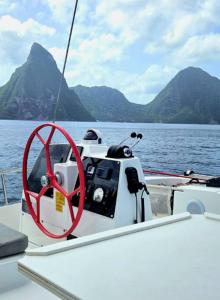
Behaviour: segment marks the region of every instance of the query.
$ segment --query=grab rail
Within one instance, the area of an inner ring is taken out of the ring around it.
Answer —
[[[8,205],[7,191],[6,188],[5,179],[5,175],[3,172],[1,175],[2,189],[3,192],[5,205]]]
[[[15,174],[20,172],[23,170],[20,168],[12,168],[8,169],[0,169],[0,179],[1,183],[0,194],[2,194],[3,195],[2,200],[4,200],[0,202],[0,205],[8,205],[9,203],[8,199],[8,195],[6,183],[6,176],[10,174]]]

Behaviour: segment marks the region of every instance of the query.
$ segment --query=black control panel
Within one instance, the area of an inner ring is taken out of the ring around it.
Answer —
[[[83,161],[86,183],[86,191],[85,204],[84,209],[110,218],[114,218],[116,202],[118,190],[119,175],[120,169],[120,162],[111,160],[94,158],[88,157],[84,157]],[[75,196],[72,201],[74,206],[78,206],[78,200]]]
[[[110,218],[114,218],[116,201],[117,197],[120,167],[120,162],[112,160],[87,157],[83,157],[83,161],[86,183],[86,192],[84,209]],[[41,177],[46,174],[46,163],[44,150],[43,148],[40,154],[36,161],[28,179],[29,190],[34,192],[39,193],[42,188],[41,183]],[[54,145],[50,145],[51,164],[66,162],[70,149],[70,145],[59,144]],[[72,200],[73,206],[78,206],[79,195],[76,195]],[[52,188],[47,190],[46,196],[51,197],[53,196],[53,192]],[[77,147],[80,154],[82,153],[83,149],[82,147]],[[21,210],[27,211],[24,202]],[[70,160],[74,161],[75,159],[72,154]]]

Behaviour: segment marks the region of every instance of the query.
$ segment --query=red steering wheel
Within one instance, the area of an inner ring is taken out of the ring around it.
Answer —
[[[34,221],[41,231],[46,235],[52,238],[63,238],[68,236],[75,229],[79,222],[83,211],[84,206],[85,190],[85,182],[83,165],[77,148],[73,140],[69,134],[60,126],[56,124],[52,123],[46,123],[41,125],[34,129],[29,138],[26,145],[24,153],[22,173],[24,193],[27,205],[30,213]],[[51,165],[50,153],[49,148],[54,133],[57,129],[66,139],[70,145],[73,153],[75,157],[78,169],[79,181],[79,187],[69,193],[67,193],[57,181],[56,175],[54,174],[53,169]],[[42,196],[46,193],[49,188],[54,188],[60,192],[67,200],[69,210],[71,219],[71,225],[69,229],[65,230],[65,232],[59,235],[51,232],[42,224],[40,217],[40,205]],[[46,165],[46,176],[48,180],[48,184],[46,186],[42,187],[41,191],[37,194],[29,190],[28,184],[27,173],[27,165],[30,148],[33,140],[36,136],[44,146]],[[79,201],[78,210],[75,216],[73,209],[71,202],[72,197],[77,194],[80,194]],[[39,134],[40,130],[47,127],[47,128],[51,128],[48,138],[46,140]],[[36,200],[36,213],[33,207],[30,196]]]

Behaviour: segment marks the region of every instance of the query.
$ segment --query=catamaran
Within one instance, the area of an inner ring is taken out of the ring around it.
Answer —
[[[23,191],[16,191],[21,194],[21,200],[8,203],[6,188],[4,182],[4,173],[1,174],[5,203],[0,208],[0,300],[31,299],[144,299],[218,299],[220,292],[218,279],[220,275],[220,265],[219,261],[220,241],[218,237],[220,229],[220,178],[203,176],[188,171],[184,174],[173,174],[143,169],[139,158],[133,154],[134,147],[142,138],[142,134],[134,132],[117,145],[105,145],[101,132],[95,129],[88,129],[81,141],[77,144],[68,132],[55,122],[76,11],[78,1],[76,1],[63,70],[54,112],[54,119],[52,123],[44,123],[34,129],[27,141],[23,156],[22,173]],[[41,144],[41,150],[34,163],[30,167],[31,155],[35,141]],[[66,142],[58,142],[54,139],[58,132]],[[136,140],[131,147],[126,144],[129,138]]]
[[[218,233],[220,222],[220,197],[217,179],[193,174],[189,175],[163,175],[146,176],[139,159],[133,155],[132,148],[127,146],[123,141],[118,145],[107,146],[98,130],[88,129],[80,143],[75,144],[70,134],[56,123],[46,123],[37,127],[31,134],[25,146],[22,171],[23,187],[21,201],[11,204],[6,204],[0,207],[0,291],[1,299],[36,298],[55,299],[59,297],[63,299],[133,299],[136,294],[136,299],[144,299],[148,291],[153,299],[176,298],[178,291],[182,292],[187,288],[188,296],[183,299],[205,298],[218,295],[218,277],[220,270],[218,259],[219,242]],[[43,147],[28,174],[28,162],[32,145],[36,139]],[[54,143],[53,138],[57,131],[65,137],[66,143]],[[155,272],[166,273],[162,286]],[[131,138],[140,140],[141,134],[132,133]],[[176,282],[176,276],[182,281],[180,287]],[[139,271],[144,274],[139,279]],[[114,276],[119,276],[116,284]],[[203,284],[207,287],[202,293]],[[190,275],[186,276],[186,270]],[[157,284],[160,290],[156,289]]]

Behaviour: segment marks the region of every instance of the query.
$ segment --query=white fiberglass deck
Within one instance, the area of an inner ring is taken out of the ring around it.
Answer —
[[[180,299],[188,300],[203,299],[220,299],[220,287],[219,283],[220,273],[220,241],[219,237],[220,227],[220,220],[219,216],[209,214],[192,216],[188,213],[181,214],[126,227],[62,243],[28,251],[28,255],[19,262],[19,268],[21,272],[38,283],[64,299],[118,299],[122,300],[165,299],[173,300]]]
[[[33,282],[18,272],[17,259],[22,257],[24,255],[17,255],[19,256],[14,256],[4,259],[0,259],[0,299],[3,300],[37,300],[41,299],[52,300],[58,300],[59,298],[42,287]]]

